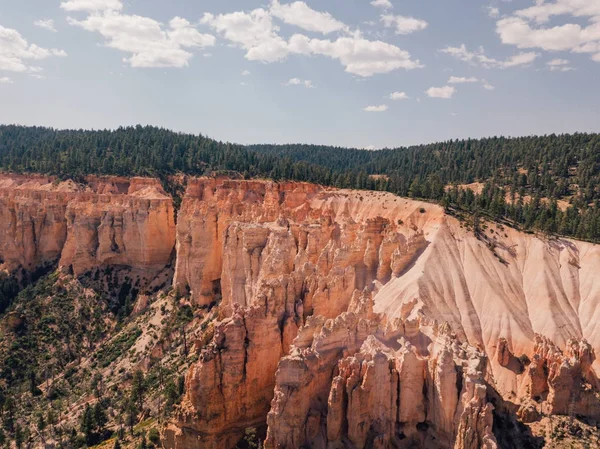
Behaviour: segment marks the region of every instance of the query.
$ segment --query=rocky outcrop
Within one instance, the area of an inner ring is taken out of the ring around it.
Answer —
[[[303,183],[217,178],[176,179],[187,186],[176,220],[172,201],[158,180],[146,178],[89,177],[82,183],[39,176],[1,175],[0,180],[0,269],[21,276],[57,266],[79,275],[108,267],[121,267],[148,281],[174,260],[173,287],[201,308],[218,307],[213,336],[194,343],[199,355],[186,377],[186,393],[179,410],[163,431],[166,447],[232,447],[247,427],[268,425],[268,446],[293,448],[306,443],[318,447],[494,447],[490,391],[514,405],[523,421],[533,421],[546,414],[577,415],[599,420],[600,410],[596,397],[598,364],[594,355],[599,349],[600,246],[561,239],[543,239],[487,222],[477,237],[463,223],[444,214],[443,208],[378,192],[339,190]],[[173,273],[164,269],[161,283]]]
[[[232,319],[246,309],[265,330],[265,335],[245,333],[247,340],[229,338],[230,345],[214,340],[187,377],[186,396],[180,411],[164,432],[170,447],[191,447],[199,442],[207,447],[227,446],[247,426],[268,423],[270,447],[296,447],[306,441],[315,446],[361,444],[365,438],[387,445],[401,441],[434,447],[493,447],[488,380],[501,396],[516,400],[525,375],[522,355],[533,355],[536,331],[546,334],[563,348],[571,335],[589,334],[596,340],[595,324],[579,314],[589,309],[600,288],[590,268],[600,263],[599,247],[560,240],[546,241],[489,223],[484,242],[436,206],[398,198],[385,193],[336,190],[300,183],[201,178],[189,180],[177,223],[177,262],[174,286],[201,307],[218,306],[223,325],[233,326]],[[262,372],[268,380],[256,389],[257,380],[237,378],[239,397],[218,382],[201,381],[198,372],[216,380],[221,372],[210,354],[231,358],[227,371],[243,373],[245,347],[271,347]],[[400,405],[394,425],[381,404],[381,399],[367,387],[376,378],[390,389],[397,381]],[[455,343],[436,346],[438,337],[422,329],[435,327],[433,323],[448,323],[456,334]],[[224,391],[219,403],[246,409],[246,415],[231,413],[221,404],[209,417],[202,410],[215,391]],[[361,415],[368,429],[348,434],[348,421],[358,422]],[[486,368],[471,361],[470,352],[489,355]],[[274,400],[265,419],[267,392]],[[376,416],[362,416],[370,406],[378,410]],[[469,343],[471,349],[458,350],[459,342]],[[324,331],[332,338],[315,338]],[[347,409],[351,397],[357,408]],[[357,392],[349,396],[349,383]],[[405,340],[400,347],[395,340],[401,337]],[[212,417],[220,425],[210,427]],[[371,334],[370,344],[360,349]]]
[[[280,358],[286,354],[305,321],[333,318],[353,307],[364,309],[365,300],[396,271],[402,270],[425,243],[417,225],[424,218],[416,206],[404,201],[382,214],[369,206],[362,195],[376,195],[362,192],[340,192],[302,183],[281,183],[203,178],[189,181],[178,218],[177,231],[177,262],[174,285],[181,292],[188,291],[196,305],[207,306],[218,303],[222,320],[212,343],[202,351],[200,359],[187,376],[184,403],[173,421],[164,430],[165,439],[174,447],[190,447],[200,442],[206,447],[223,447],[243,434],[245,428],[264,421],[275,386],[275,372]],[[330,363],[334,366],[341,357],[340,346],[333,344]],[[391,220],[392,216],[405,218],[407,226]],[[328,394],[330,382],[326,380],[324,396]],[[365,329],[361,338],[367,338],[369,329]]]
[[[50,178],[37,176],[1,175],[0,180],[0,220],[3,224],[3,230],[0,234],[0,258],[4,271],[15,272],[21,269],[28,272],[58,263],[62,267],[70,269],[78,275],[95,268],[113,265],[124,266],[138,271],[149,279],[167,264],[171,258],[175,242],[175,229],[172,199],[165,194],[158,180],[142,178],[90,178],[88,183],[78,184],[72,181],[59,182]]]
[[[563,415],[584,417],[592,421],[600,422],[600,400],[597,393],[598,381],[592,369],[592,365],[595,360],[595,352],[589,343],[584,340],[569,340],[564,352],[547,338],[537,335],[535,349],[529,365],[526,369],[520,395],[521,405],[518,414],[526,422],[533,422],[543,415]]]
[[[265,318],[265,308],[256,307],[245,310],[236,305],[233,315],[220,323],[215,329],[215,335],[212,341],[202,352],[198,363],[193,366],[186,376],[186,394],[183,407],[177,412],[177,421],[170,423],[164,432],[166,447],[202,447],[208,449],[234,447],[246,428],[259,425],[264,422],[273,390],[271,377],[283,352],[282,336],[277,330],[277,314],[267,313]]]
[[[325,447],[384,448],[410,447],[437,448],[497,448],[492,431],[492,405],[487,402],[487,387],[484,381],[486,357],[473,348],[461,344],[444,330],[423,328],[435,339],[424,353],[397,332],[384,331],[372,321],[346,313],[335,319],[323,323],[320,331],[315,333],[313,321],[302,330],[289,355],[281,360],[277,374],[277,383],[271,409],[267,417],[268,430],[265,448]],[[302,335],[306,332],[313,333],[312,343],[308,348]]]
[[[70,201],[66,209],[66,220],[67,236],[61,255],[60,266],[71,267],[77,276],[99,266],[116,265],[131,267],[148,273],[152,275],[165,266],[171,258],[174,245],[174,213],[171,200],[157,192],[153,195],[146,191],[146,195],[93,195],[88,198],[80,198]]]
[[[181,292],[189,291],[196,303],[205,306],[223,297],[224,301],[244,305],[250,304],[255,296],[259,271],[266,269],[278,274],[297,272],[306,313],[333,317],[347,309],[348,301],[355,290],[371,289],[374,281],[385,284],[393,272],[397,273],[410,263],[411,259],[426,243],[416,223],[425,221],[416,210],[419,203],[410,203],[405,200],[390,201],[388,211],[373,209],[367,198],[377,195],[372,192],[342,192],[303,183],[283,183],[206,178],[190,180],[179,212],[177,228],[177,262],[174,285]],[[271,260],[267,262],[264,256],[265,248],[271,252]],[[398,225],[398,216],[407,219],[407,225]]]

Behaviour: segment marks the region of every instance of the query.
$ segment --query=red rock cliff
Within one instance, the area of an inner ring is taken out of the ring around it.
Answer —
[[[0,180],[0,220],[3,224],[3,230],[0,234],[0,257],[3,269],[13,272],[21,268],[30,272],[40,267],[58,262],[59,266],[72,269],[75,274],[82,274],[94,268],[112,265],[126,266],[150,277],[167,264],[172,256],[175,240],[174,210],[172,200],[164,192],[158,181],[153,179],[134,178],[130,180],[122,178],[90,178],[90,183],[78,184],[71,181],[63,182],[40,176],[1,175]]]

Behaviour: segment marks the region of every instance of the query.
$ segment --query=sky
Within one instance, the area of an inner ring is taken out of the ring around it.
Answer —
[[[149,124],[238,143],[311,143],[371,149],[425,143],[455,138],[600,131],[600,0],[61,0],[0,0],[0,122],[68,128],[104,129],[139,124]]]

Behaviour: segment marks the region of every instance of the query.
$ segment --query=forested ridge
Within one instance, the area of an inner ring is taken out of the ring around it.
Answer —
[[[199,175],[222,171],[237,171],[247,178],[258,177],[304,181],[345,188],[386,190],[399,195],[436,201],[450,209],[485,215],[495,219],[504,219],[521,228],[600,242],[600,134],[555,135],[513,138],[497,137],[483,139],[451,140],[432,144],[373,151],[313,145],[258,145],[248,146],[219,142],[204,136],[179,133],[155,127],[127,127],[112,131],[58,130],[40,127],[0,126],[0,170],[15,172],[34,172],[75,178],[90,174],[156,176],[164,179],[170,175],[180,173]],[[464,186],[476,182],[484,184],[478,193]]]

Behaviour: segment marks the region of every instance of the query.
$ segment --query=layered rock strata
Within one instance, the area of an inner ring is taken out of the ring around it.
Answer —
[[[208,448],[225,447],[242,435],[246,427],[263,423],[272,398],[278,361],[284,356],[307,318],[314,316],[333,318],[344,312],[364,296],[370,298],[373,291],[410,265],[413,257],[427,245],[419,224],[425,220],[418,203],[397,199],[387,215],[372,209],[367,199],[379,195],[371,192],[339,192],[308,184],[200,179],[190,181],[178,218],[177,231],[177,261],[174,285],[181,292],[189,292],[194,302],[202,307],[218,303],[223,320],[217,327],[214,341],[201,351],[199,362],[187,374],[185,400],[176,418],[165,430],[167,446],[190,447],[196,443]]]
[[[492,431],[493,406],[487,402],[487,388],[485,378],[486,355],[460,342],[445,327],[412,325],[407,335],[403,323],[395,323],[394,328],[382,329],[372,320],[347,312],[332,320],[311,320],[301,331],[290,352],[279,364],[274,400],[267,418],[268,430],[265,448],[313,447],[318,448],[372,447],[381,448],[497,448]],[[312,342],[306,341],[305,333],[312,334]],[[424,348],[424,341],[432,342]]]
[[[523,421],[532,421],[546,414],[561,414],[600,419],[595,397],[598,367],[595,352],[600,350],[600,276],[600,246],[568,240],[537,237],[487,222],[477,237],[466,224],[446,215],[441,208],[385,193],[329,189],[311,184],[207,178],[188,179],[176,226],[173,203],[156,179],[89,177],[83,184],[40,176],[1,175],[0,180],[0,261],[3,271],[19,274],[57,265],[78,274],[109,266],[126,267],[149,280],[175,258],[174,287],[200,307],[219,307],[214,339],[207,345],[199,344],[199,359],[187,375],[184,403],[164,432],[167,447],[232,447],[246,427],[269,425],[267,444],[289,448],[298,443],[338,447],[368,445],[437,444],[441,447],[476,447],[494,444],[488,431],[491,417],[487,400],[492,387],[508,404],[514,404]],[[295,400],[300,404],[292,417],[284,402]],[[396,391],[396,406],[378,389]],[[339,334],[338,324],[355,330]]]
[[[3,229],[0,233],[0,257],[2,269],[12,273],[20,270],[31,272],[39,268],[57,263],[62,267],[70,269],[78,275],[95,268],[113,265],[125,266],[146,275],[149,279],[171,259],[175,241],[174,213],[172,199],[165,194],[157,180],[141,178],[91,178],[88,184],[77,184],[72,181],[61,182],[41,176],[29,177],[14,175],[2,175],[0,179],[0,220],[3,224]]]

